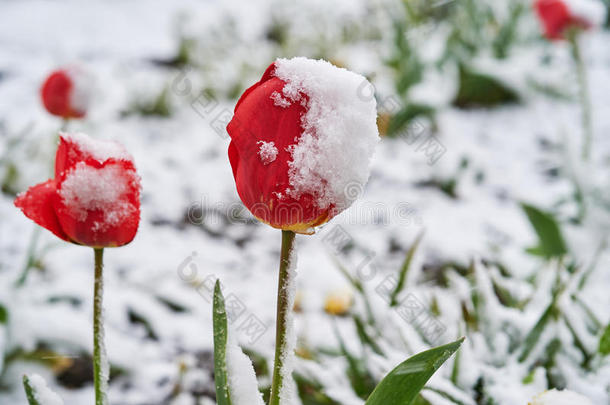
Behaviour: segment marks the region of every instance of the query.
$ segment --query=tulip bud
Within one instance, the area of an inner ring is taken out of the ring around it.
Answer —
[[[363,84],[369,84],[364,77],[321,60],[295,58],[279,59],[268,67],[261,80],[245,91],[235,107],[235,114],[227,128],[231,141],[228,152],[238,193],[243,203],[257,219],[279,229],[301,233],[313,233],[315,227],[324,223],[351,205],[356,198],[351,191],[356,186],[361,190],[369,177],[369,163],[379,138],[376,122],[376,102],[374,97],[361,97],[359,90]]]
[[[83,70],[75,67],[71,67],[64,69],[56,70],[48,76],[41,88],[41,97],[44,106],[50,114],[58,116],[65,119],[76,118],[81,118],[85,116],[91,100],[92,87],[91,83],[92,79],[90,75]]]
[[[26,216],[64,240],[78,244],[99,248],[120,246],[129,243],[135,236],[139,224],[140,210],[140,181],[131,155],[118,143],[103,141],[97,141],[83,134],[70,134],[62,133],[56,155],[55,170],[55,178],[32,187],[16,197],[15,204]]]
[[[548,39],[555,40],[564,38],[567,30],[572,29],[588,29],[602,25],[605,20],[606,14],[606,7],[598,0],[536,0],[534,6],[539,18],[543,24],[545,35]]]

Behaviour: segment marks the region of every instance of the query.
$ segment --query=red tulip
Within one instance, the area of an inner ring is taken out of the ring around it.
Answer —
[[[539,17],[544,27],[545,36],[549,39],[554,40],[563,39],[568,29],[587,29],[601,24],[605,18],[605,7],[597,0],[536,0],[534,6]]]
[[[73,118],[81,118],[85,116],[90,99],[90,77],[84,71],[74,68],[62,69],[52,72],[47,78],[41,88],[41,96],[43,104],[49,113],[66,119]]]
[[[63,240],[96,248],[122,246],[132,241],[138,228],[140,212],[140,179],[136,172],[133,160],[121,145],[113,142],[97,141],[83,134],[61,134],[55,162],[55,178],[32,187],[17,197],[15,204],[25,215]]]
[[[349,206],[354,201],[353,188],[363,187],[369,176],[369,162],[378,139],[376,120],[376,104],[374,98],[360,96],[359,87],[368,83],[364,77],[334,66],[327,62],[310,60],[305,58],[295,58],[290,60],[280,59],[268,67],[261,80],[245,91],[235,107],[235,115],[226,128],[231,137],[228,153],[238,193],[243,203],[257,219],[276,228],[302,233],[313,233],[313,228],[324,223]]]

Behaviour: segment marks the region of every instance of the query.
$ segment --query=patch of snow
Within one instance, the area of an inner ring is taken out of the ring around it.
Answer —
[[[288,149],[293,159],[289,164],[289,195],[297,200],[303,194],[312,194],[318,206],[323,209],[333,205],[340,211],[350,206],[353,201],[346,197],[345,190],[348,185],[356,183],[362,186],[368,181],[370,170],[370,161],[379,138],[376,121],[376,101],[374,97],[362,94],[362,87],[369,88],[370,84],[363,76],[335,66],[325,60],[314,60],[302,57],[298,57],[291,59],[277,59],[275,75],[286,83],[283,89],[283,95],[291,101],[306,103],[307,111],[302,118],[303,131],[297,143]]]
[[[279,92],[275,91],[271,94],[271,98],[274,102],[274,105],[279,106],[283,108],[289,107],[292,103],[287,99],[283,97],[282,96]]]
[[[72,81],[72,87],[70,95],[70,104],[72,108],[86,113],[87,112],[92,101],[94,88],[94,78],[90,73],[79,66],[71,66],[64,70]]]
[[[591,401],[587,398],[580,394],[572,391],[566,390],[559,391],[555,389],[553,389],[537,395],[529,405],[593,405]]]
[[[229,331],[226,356],[228,378],[231,400],[234,405],[264,405],[262,394],[258,389],[258,384],[252,362],[242,351],[233,335],[232,331]]]
[[[33,374],[28,376],[29,381],[34,391],[34,395],[37,401],[42,405],[62,405],[64,404],[62,399],[48,387],[43,377],[37,374]]]
[[[270,142],[260,141],[256,144],[260,144],[259,152],[258,153],[264,165],[266,165],[276,160],[278,154],[278,150],[273,141]]]

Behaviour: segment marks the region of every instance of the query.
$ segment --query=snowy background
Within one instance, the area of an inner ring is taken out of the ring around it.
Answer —
[[[534,395],[551,387],[567,388],[588,396],[595,405],[610,404],[610,360],[597,350],[601,334],[610,320],[610,258],[604,242],[610,226],[608,167],[610,160],[610,36],[604,28],[580,38],[589,77],[595,137],[591,163],[580,162],[581,129],[576,77],[567,42],[547,43],[527,1],[440,1],[421,15],[397,1],[256,1],[23,1],[0,2],[0,369],[0,404],[25,404],[20,381],[25,372],[41,374],[68,405],[92,404],[91,335],[93,275],[91,249],[63,243],[47,231],[40,231],[12,205],[15,194],[50,177],[60,120],[43,110],[38,91],[47,73],[60,66],[80,65],[94,76],[94,102],[86,119],[69,123],[69,130],[83,131],[96,138],[119,140],[133,154],[142,180],[142,218],[138,235],[129,246],[106,250],[105,296],[107,349],[112,369],[110,400],[113,405],[214,404],[210,287],[219,277],[236,311],[231,323],[255,364],[261,390],[269,389],[268,367],[273,354],[275,298],[280,232],[254,221],[239,202],[226,152],[229,140],[224,130],[237,98],[277,56],[321,57],[364,75],[375,84],[383,137],[373,161],[370,181],[355,205],[311,236],[298,236],[298,384],[303,404],[362,404],[374,383],[405,358],[426,348],[467,336],[459,355],[448,361],[422,393],[421,404],[526,404]],[[530,204],[556,217],[569,250],[563,258],[544,258],[525,252],[540,241],[520,203]],[[473,101],[463,91],[465,71],[481,73],[511,91],[498,102]],[[419,235],[400,300],[420,307],[417,317],[388,305],[384,294]],[[528,336],[552,301],[552,287],[558,276],[564,288],[527,356]],[[329,315],[328,295],[340,301],[340,316]],[[357,291],[341,269],[359,280],[366,294]],[[506,27],[513,28],[506,47],[497,39]],[[422,113],[409,114],[412,105],[426,107]],[[579,188],[583,203],[573,196]],[[577,218],[581,206],[587,214]]]

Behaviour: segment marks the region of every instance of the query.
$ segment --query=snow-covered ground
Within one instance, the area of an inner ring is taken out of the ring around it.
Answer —
[[[242,345],[270,359],[273,355],[275,299],[281,232],[253,221],[238,199],[226,151],[229,140],[223,129],[236,101],[221,96],[241,76],[241,90],[255,81],[275,56],[271,48],[246,39],[258,36],[273,14],[269,2],[159,1],[61,1],[26,0],[0,2],[0,136],[1,178],[10,160],[18,170],[17,192],[49,178],[60,121],[45,112],[39,100],[39,87],[48,72],[59,66],[79,64],[94,74],[96,95],[87,120],[70,122],[68,129],[122,142],[133,155],[142,181],[142,219],[136,240],[124,247],[106,250],[105,303],[107,349],[111,366],[123,372],[112,381],[109,396],[113,405],[195,404],[190,394],[213,396],[211,298],[212,281],[220,277],[225,292],[241,309],[233,323]],[[417,96],[439,104],[436,135],[446,152],[433,165],[418,144],[402,138],[382,139],[373,161],[372,176],[362,196],[352,207],[312,236],[298,236],[298,283],[301,311],[296,317],[300,344],[311,348],[338,347],[331,320],[323,311],[326,294],[350,287],[336,265],[337,260],[363,279],[385,334],[380,341],[386,356],[370,356],[370,367],[377,378],[410,355],[430,347],[400,315],[392,312],[375,291],[398,269],[406,251],[423,229],[425,233],[408,275],[407,290],[427,307],[435,306],[435,319],[446,328],[434,343],[446,343],[464,334],[457,387],[450,382],[452,360],[432,379],[430,386],[451,394],[466,404],[478,404],[472,390],[481,374],[488,378],[487,392],[502,405],[524,404],[547,387],[544,368],[521,362],[510,348],[511,336],[527,334],[547,306],[557,265],[526,254],[525,249],[536,243],[536,235],[518,203],[527,202],[548,210],[570,197],[574,187],[566,176],[552,176],[548,173],[573,161],[575,175],[592,187],[607,191],[610,150],[610,76],[610,34],[602,32],[588,34],[583,43],[591,87],[595,135],[593,164],[582,169],[579,164],[580,112],[577,104],[528,93],[525,104],[486,110],[459,110],[446,105],[444,94],[456,90],[434,79],[417,89]],[[0,350],[10,354],[18,350],[35,353],[10,362],[0,375],[0,404],[25,404],[21,374],[36,372],[63,398],[66,405],[92,403],[93,385],[70,389],[55,380],[65,362],[92,351],[93,252],[87,248],[63,243],[47,231],[40,232],[36,253],[41,268],[32,270],[24,286],[13,287],[24,267],[35,226],[13,206],[14,197],[0,193],[0,303],[8,309],[9,324],[0,331]],[[597,356],[586,373],[578,365],[580,352],[569,346],[556,358],[567,387],[590,398],[595,405],[610,404],[610,361]],[[333,20],[360,18],[368,12],[363,5],[298,2],[280,7],[307,36],[307,29],[319,29],[333,38]],[[437,271],[439,264],[451,262],[467,267],[474,259],[476,284],[486,305],[485,330],[465,334],[461,308],[473,287],[454,271],[448,271],[446,287],[434,284],[428,271]],[[608,212],[596,207],[582,226],[565,225],[564,232],[578,265],[591,265],[610,224]],[[389,95],[387,72],[382,65],[383,49],[365,43],[328,50],[352,70],[374,78],[379,90]],[[342,360],[331,358],[297,363],[297,370],[315,375],[340,404],[362,404],[349,387]],[[610,319],[610,256],[603,250],[580,297],[605,327]],[[165,68],[151,61],[174,57],[181,32],[204,39],[195,57],[205,71]],[[169,118],[122,114],[137,100],[153,99],[167,85],[174,111]],[[504,285],[517,299],[529,301],[522,310],[500,306],[490,285],[498,270],[480,263],[499,261],[510,271]],[[566,43],[554,46],[555,64],[531,73],[556,75],[571,92],[575,86]],[[537,64],[533,60],[549,49],[539,45],[518,54],[497,71],[511,81]],[[560,304],[593,353],[598,343],[589,336],[581,310],[566,298]],[[469,161],[458,179],[455,199],[423,182],[451,179],[464,159]],[[349,349],[361,351],[351,320],[339,318],[338,325]],[[539,340],[571,342],[572,336],[563,326],[550,327]],[[433,405],[455,404],[432,390],[425,396]],[[338,251],[335,237],[339,234],[357,248]],[[215,31],[228,25],[227,14],[238,28],[230,33]],[[215,88],[217,96],[197,97],[201,88]],[[559,209],[566,217],[576,211],[572,203]],[[305,56],[318,56],[305,45],[296,48]],[[408,345],[396,346],[397,335],[409,341]],[[532,382],[522,382],[532,369]]]

